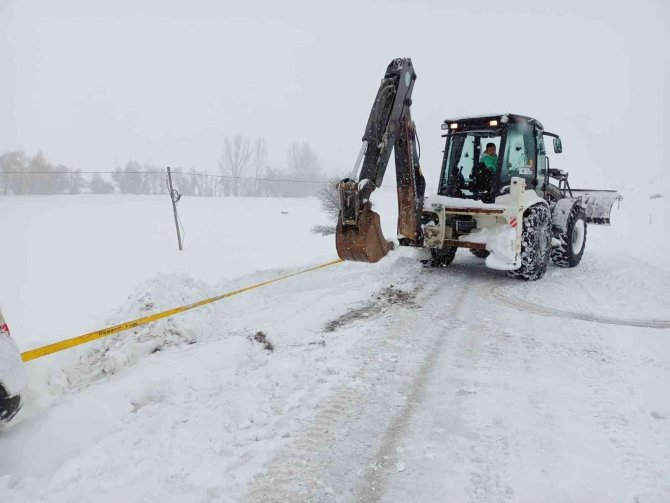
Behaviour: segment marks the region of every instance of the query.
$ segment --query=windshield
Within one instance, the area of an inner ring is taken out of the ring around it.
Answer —
[[[501,142],[501,136],[492,132],[467,132],[469,133],[455,134],[451,135],[448,144],[448,150],[439,193],[458,197],[475,198],[484,193],[490,192],[491,185],[495,179],[499,164],[498,159],[498,154]]]

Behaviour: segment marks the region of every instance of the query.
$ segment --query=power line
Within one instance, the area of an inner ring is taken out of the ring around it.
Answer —
[[[198,176],[222,179],[259,181],[274,182],[297,183],[319,184],[326,185],[332,182],[325,180],[306,180],[284,179],[257,177],[237,177],[226,175],[216,175],[205,173],[193,173],[176,171],[172,173],[176,176],[181,175]],[[164,175],[163,171],[8,171],[0,173],[22,175],[53,174],[71,175],[78,174],[119,174],[123,175],[128,174],[147,174]],[[398,188],[394,185],[386,185],[377,188]]]
[[[175,171],[173,175],[183,175],[208,177],[224,179],[243,180],[268,181],[299,183],[305,183],[326,184],[330,182],[324,180],[305,180],[283,179],[256,177],[237,177],[226,175],[215,175],[207,173],[198,173]],[[164,175],[163,171],[8,171],[0,173],[9,174],[61,174],[65,175],[80,174],[119,174],[123,175],[128,174],[155,174]]]
[[[332,183],[326,180],[305,180],[283,179],[256,177],[235,177],[227,175],[215,175],[207,173],[194,173],[175,171],[172,175],[184,175],[208,177],[221,179],[240,180],[262,181],[273,182],[300,183],[320,184],[325,185]],[[0,174],[16,174],[20,175],[29,174],[62,174],[66,175],[79,174],[147,174],[164,175],[163,171],[0,171]],[[384,185],[377,188],[380,189],[396,189],[397,185]],[[426,189],[430,188],[427,185]]]

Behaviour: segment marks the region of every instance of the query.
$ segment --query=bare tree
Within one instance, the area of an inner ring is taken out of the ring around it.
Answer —
[[[283,190],[282,183],[287,183],[279,181],[284,176],[278,169],[274,169],[269,166],[266,168],[265,175],[266,180],[264,183],[264,188],[263,195],[266,197],[280,197],[284,195]]]
[[[90,192],[93,194],[109,194],[114,192],[114,185],[111,183],[103,179],[102,175],[99,173],[94,173],[89,184]]]
[[[310,180],[319,178],[321,175],[320,165],[317,156],[306,141],[302,143],[293,143],[288,152],[288,167],[291,175]]]
[[[341,205],[340,202],[340,195],[337,186],[344,177],[331,177],[328,181],[319,191],[317,195],[320,202],[321,209],[335,222],[338,218]]]
[[[118,168],[115,169],[112,175],[112,179],[118,187],[120,192],[124,194],[144,194],[148,193],[148,189],[146,186],[146,178],[138,161],[128,161],[124,169]]]
[[[241,179],[247,175],[250,167],[252,158],[250,140],[239,135],[225,138],[224,147],[221,157],[219,161],[219,166],[223,175],[232,177],[230,186],[231,186],[232,195],[236,197],[240,196]]]
[[[70,170],[64,167],[58,166],[57,165],[56,169],[62,168],[64,170],[68,171],[69,173],[67,181],[68,186],[67,188],[67,192],[72,195],[76,194],[80,194],[82,190],[87,184],[81,173],[81,170]]]
[[[11,151],[3,154],[0,158],[0,171],[3,175],[3,194],[6,195],[11,192],[17,195],[26,193],[25,178],[23,172],[27,170],[28,159],[23,151]]]
[[[264,177],[267,171],[268,157],[268,147],[265,138],[259,136],[254,139],[252,150],[252,162],[255,180],[254,181],[254,195],[259,196],[265,195],[262,189],[263,185],[259,179]]]
[[[0,189],[5,196],[11,192],[16,195],[29,194],[79,194],[86,183],[79,170],[73,170],[63,165],[54,165],[48,161],[41,151],[29,158],[23,151],[4,152],[0,157]]]
[[[339,190],[337,188],[338,183],[344,177],[331,177],[325,185],[318,191],[316,195],[320,202],[321,209],[327,214],[332,223],[331,225],[316,225],[312,227],[311,231],[318,234],[325,235],[331,235],[335,233],[337,221],[341,207]]]
[[[288,152],[288,156],[287,160],[289,175],[293,178],[302,183],[294,183],[289,195],[294,196],[306,196],[313,195],[321,188],[323,177],[317,155],[311,148],[307,142],[301,143],[293,143]],[[316,183],[305,183],[306,181],[314,182]]]
[[[77,193],[83,184],[83,180],[80,174],[71,179],[70,173],[73,172],[63,165],[54,166],[47,160],[41,150],[28,160],[28,169],[31,173],[29,179],[23,188],[27,187],[27,193],[45,195],[50,194]]]
[[[156,166],[149,164],[144,164],[143,169],[142,167],[143,175],[141,185],[143,194],[149,194],[154,195],[167,193],[167,189],[164,172]]]

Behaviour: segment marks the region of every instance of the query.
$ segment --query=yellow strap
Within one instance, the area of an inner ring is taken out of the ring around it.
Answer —
[[[26,362],[32,360],[67,349],[102,338],[140,326],[220,300],[230,297],[298,275],[310,272],[340,263],[343,259],[338,259],[314,267],[259,283],[190,304],[127,322],[100,330],[92,332],[24,352],[21,359]]]

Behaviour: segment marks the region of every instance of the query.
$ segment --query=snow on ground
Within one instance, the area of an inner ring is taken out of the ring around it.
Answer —
[[[590,226],[584,262],[575,270],[552,268],[541,282],[525,283],[510,279],[461,250],[451,269],[424,269],[417,250],[398,250],[376,265],[346,263],[301,276],[28,364],[28,401],[14,426],[0,433],[0,501],[471,501],[669,501],[670,493],[670,399],[666,391],[670,376],[670,309],[666,293],[670,272],[666,256],[670,191],[660,186],[629,187],[611,228]],[[187,233],[185,252],[178,252],[168,197],[80,196],[0,198],[0,222],[4,239],[0,303],[17,343],[25,349],[186,303],[332,259],[335,255],[333,238],[309,234],[311,225],[327,223],[315,200],[220,199],[184,198],[179,209]],[[374,194],[386,236],[394,236],[396,210],[393,189]]]
[[[2,263],[3,283],[9,286],[0,293],[0,302],[12,328],[28,346],[97,328],[102,318],[141,282],[156,275],[181,274],[213,284],[262,269],[293,267],[332,257],[333,253],[322,237],[308,233],[312,225],[323,222],[316,199],[271,199],[183,198],[179,206],[181,220],[186,230],[184,252],[178,251],[171,204],[168,197],[118,196],[67,196],[0,198],[0,222],[2,227],[3,253],[10,263]]]

